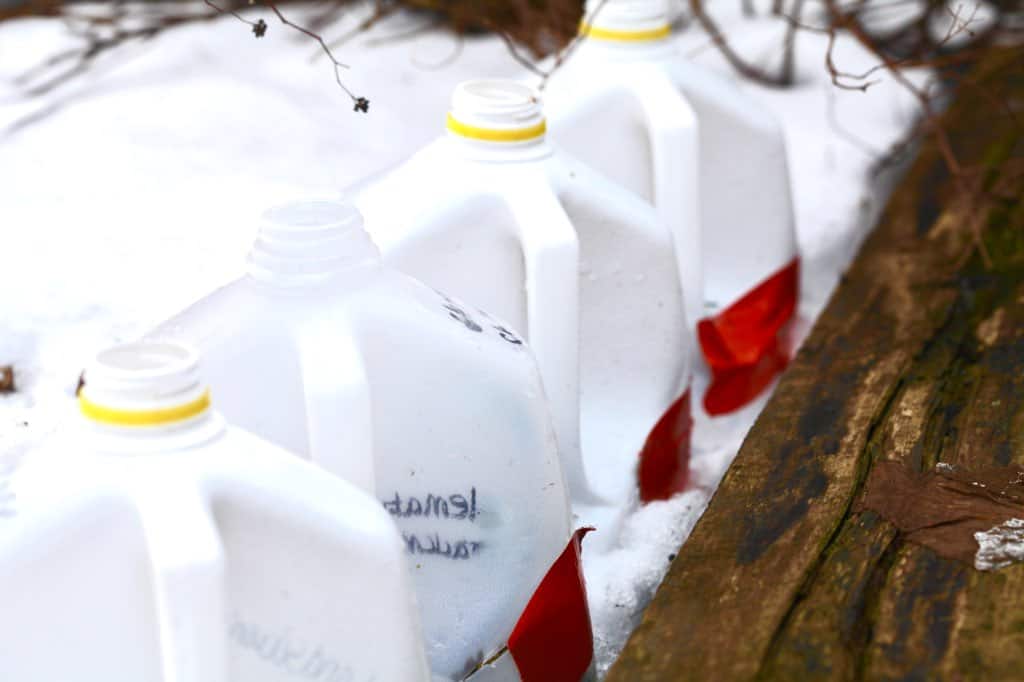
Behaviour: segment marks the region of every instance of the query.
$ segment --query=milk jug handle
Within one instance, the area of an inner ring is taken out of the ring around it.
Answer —
[[[593,497],[587,480],[580,450],[579,427],[579,376],[580,372],[579,341],[580,312],[579,307],[579,241],[571,221],[554,192],[545,186],[518,196],[514,191],[509,194],[509,206],[519,227],[524,261],[527,307],[527,336],[536,356],[552,411],[561,457],[573,499],[586,500]]]
[[[375,494],[375,482],[371,391],[365,367],[365,360],[357,344],[354,333],[341,334],[345,341],[338,343],[339,334],[336,328],[319,332],[315,327],[303,334],[299,342],[300,367],[304,389],[310,459],[325,469],[343,478],[371,494]]]
[[[162,675],[163,682],[228,682],[225,577],[225,557],[219,534],[207,502],[193,485],[159,480],[143,485],[136,499],[151,566],[156,601]]]
[[[659,74],[642,73],[628,83],[647,118],[653,167],[653,198],[659,213],[671,232],[683,295],[688,328],[694,328],[703,314],[703,287],[700,196],[698,191],[699,175],[699,124],[693,107],[668,79]]]

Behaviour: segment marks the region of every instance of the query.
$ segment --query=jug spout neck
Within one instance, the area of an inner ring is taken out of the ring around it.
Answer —
[[[505,162],[531,160],[551,154],[546,138],[546,121],[540,94],[534,89],[515,80],[467,80],[456,87],[446,122],[449,142],[458,155],[478,160]]]
[[[114,346],[98,353],[83,375],[83,382],[78,393],[79,409],[89,431],[109,443],[120,439],[133,452],[150,451],[161,448],[137,447],[137,438],[147,440],[152,444],[167,436],[173,436],[173,442],[182,443],[189,440],[188,434],[201,435],[205,439],[221,428],[221,422],[212,409],[209,389],[200,376],[198,352],[183,344],[165,341],[144,341]],[[136,446],[128,446],[128,442],[136,442]]]
[[[263,215],[257,238],[250,251],[248,259],[248,274],[256,279],[278,287],[292,287],[319,283],[343,273],[381,265],[380,253],[363,226],[362,216],[351,203],[330,200],[295,202],[272,208]]]
[[[593,41],[609,46],[648,46],[665,42],[671,35],[671,17],[667,0],[587,0],[580,32],[588,40]]]

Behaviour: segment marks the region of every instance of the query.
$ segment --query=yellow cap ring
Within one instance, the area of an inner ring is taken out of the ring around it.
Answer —
[[[83,395],[79,395],[79,404],[82,414],[93,421],[120,426],[156,426],[169,424],[186,420],[199,415],[208,409],[211,404],[210,393],[207,389],[197,398],[185,404],[165,408],[144,410],[134,410],[114,408],[98,405],[90,401]]]
[[[657,40],[669,37],[672,28],[667,24],[653,29],[634,31],[617,30],[595,27],[587,23],[581,23],[580,33],[592,39],[623,42],[643,42]]]
[[[447,129],[460,136],[472,139],[494,142],[518,142],[531,140],[543,136],[546,132],[546,121],[544,120],[537,124],[526,128],[506,129],[497,129],[477,127],[460,122],[449,113],[447,117]]]

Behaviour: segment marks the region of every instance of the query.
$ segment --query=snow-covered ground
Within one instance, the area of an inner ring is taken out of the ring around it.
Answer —
[[[0,398],[0,476],[73,409],[73,389],[84,360],[100,346],[133,338],[239,272],[259,213],[276,201],[330,193],[392,165],[442,132],[448,97],[455,83],[469,77],[526,75],[496,37],[457,38],[439,30],[417,31],[427,20],[405,15],[391,18],[339,48],[339,57],[351,64],[347,84],[372,101],[369,115],[352,113],[351,101],[334,85],[329,62],[317,56],[317,48],[272,21],[266,37],[255,41],[247,26],[231,18],[172,30],[148,43],[124,48],[98,61],[96,68],[40,99],[23,99],[9,81],[74,40],[57,19],[35,19],[0,23],[0,365],[14,364],[19,392]],[[886,78],[865,94],[834,89],[824,69],[825,36],[801,33],[797,43],[797,86],[783,91],[742,85],[782,119],[787,137],[803,269],[800,328],[804,333],[825,303],[840,274],[878,214],[891,178],[869,172],[879,155],[902,137],[914,122],[914,101]],[[764,398],[736,414],[718,419],[698,418],[695,436],[694,489],[665,502],[623,511],[612,526],[617,533],[585,548],[585,569],[596,635],[598,671],[603,673],[615,658],[684,538],[688,535],[763,404]],[[745,20],[736,1],[715,9],[736,48],[760,64],[777,59],[784,23],[766,16]],[[691,59],[734,79],[705,35],[692,26],[681,33]],[[857,73],[875,65],[858,47],[840,37],[835,56],[841,68]],[[354,9],[345,24],[353,25],[363,13]]]

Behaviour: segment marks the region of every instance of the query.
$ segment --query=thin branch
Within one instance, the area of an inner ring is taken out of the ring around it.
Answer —
[[[359,110],[359,101],[363,98],[359,98],[350,91],[344,84],[341,79],[341,69],[349,69],[349,66],[339,61],[334,55],[331,49],[320,35],[301,26],[292,22],[284,16],[278,8],[276,3],[265,0],[264,4],[270,8],[277,17],[281,23],[298,31],[317,41],[320,45],[324,52],[333,64],[336,81],[341,88],[356,104],[356,110]]]
[[[586,38],[582,31],[577,33],[569,43],[561,50],[556,53],[552,66],[543,77],[538,87],[538,91],[543,91],[552,75],[572,56],[579,46]],[[601,0],[597,7],[585,18],[588,22],[593,20],[598,17],[609,0]]]
[[[794,21],[788,22],[786,34],[783,43],[783,54],[780,74],[781,80],[787,84],[793,84],[795,79],[795,48],[796,34],[802,11],[804,0],[794,0],[792,14]],[[779,14],[783,13],[781,0],[778,4],[779,11],[775,12],[773,6],[773,13]]]
[[[770,87],[782,87],[788,85],[781,75],[772,75],[746,62],[731,46],[718,26],[705,11],[703,0],[689,0],[689,6],[693,15],[718,48],[720,52],[735,70],[748,79]]]
[[[380,0],[374,3],[374,11],[366,18],[359,22],[359,24],[351,30],[330,41],[329,47],[334,48],[339,47],[361,33],[366,31],[391,14],[397,9],[397,5],[387,6],[383,4]],[[317,55],[323,55],[318,50]]]
[[[281,12],[276,3],[270,0],[263,0],[263,4],[273,12],[281,23],[315,40],[320,46],[323,52],[332,63],[337,84],[350,98],[353,102],[355,111],[368,112],[369,100],[364,97],[357,96],[342,82],[341,71],[350,67],[336,58],[330,47],[319,34],[290,20]],[[204,3],[218,12],[230,15],[252,27],[254,35],[258,38],[263,36],[267,28],[263,18],[256,21],[248,20],[232,9],[222,8],[211,0],[204,0]]]
[[[854,147],[865,153],[868,157],[879,158],[883,156],[882,152],[874,147],[868,142],[855,134],[844,126],[839,120],[838,113],[836,109],[835,94],[834,90],[829,90],[826,102],[826,108],[827,120],[831,129],[838,135]]]
[[[216,11],[223,14],[229,14],[238,20],[249,25],[254,28],[258,25],[257,22],[253,22],[245,18],[235,10],[222,8],[210,0],[204,0],[204,3]]]
[[[17,76],[13,82],[22,89],[22,93],[30,97],[40,96],[49,92],[87,71],[102,55],[115,49],[128,42],[149,40],[169,29],[182,24],[213,18],[204,16],[176,17],[169,18],[157,25],[149,25],[133,29],[118,29],[106,38],[90,33],[81,34],[86,43],[84,46],[68,49],[54,54]],[[50,71],[61,67],[71,62],[70,67],[51,76],[44,78]]]
[[[550,79],[574,53],[587,37],[583,32],[579,31],[561,50],[557,51],[550,67],[546,69],[542,68],[532,59],[523,53],[509,34],[492,25],[489,21],[483,20],[485,27],[498,35],[504,42],[508,51],[515,61],[540,79],[536,89],[542,93]],[[589,22],[598,16],[609,0],[602,0],[586,18]]]
[[[923,130],[932,137],[958,191],[967,204],[966,213],[971,219],[970,227],[974,242],[986,267],[991,266],[992,260],[981,234],[983,226],[983,217],[977,209],[980,197],[969,185],[951,141],[933,105],[932,99],[927,91],[913,83],[906,75],[898,61],[878,49],[871,37],[854,17],[842,14],[836,5],[835,0],[825,0],[825,4],[830,16],[834,27],[844,27],[863,47],[877,56],[882,62],[887,72],[902,86],[918,100],[921,109]]]
[[[411,61],[419,68],[428,71],[436,71],[447,67],[454,63],[463,53],[465,46],[465,40],[463,36],[454,36],[455,43],[451,53],[443,59],[431,63],[415,56],[411,56]],[[384,38],[379,40],[383,42]]]

